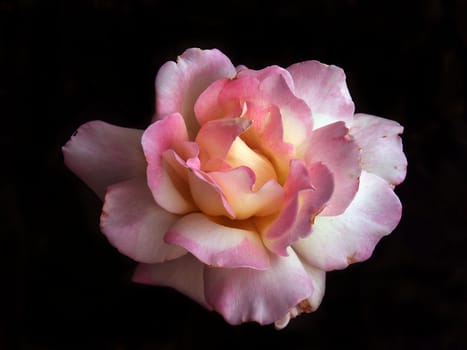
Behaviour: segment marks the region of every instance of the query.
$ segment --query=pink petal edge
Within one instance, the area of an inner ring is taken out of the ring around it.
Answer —
[[[165,236],[165,242],[172,244],[177,245],[186,249],[204,263],[210,266],[226,268],[238,268],[243,267],[262,270],[269,268],[270,264],[268,254],[260,239],[258,234],[252,225],[247,229],[230,227],[214,221],[200,213],[192,213],[182,218],[174,225],[170,229]]]
[[[342,269],[355,262],[363,261],[369,258],[380,239],[393,231],[401,219],[401,203],[389,184],[383,179],[373,174],[363,171],[360,180],[360,187],[353,201],[343,214],[336,216],[316,216],[311,235],[297,242],[293,246],[294,250],[308,263],[326,271]]]
[[[176,258],[185,254],[185,250],[179,247],[167,244],[162,240],[166,232],[178,219],[178,217],[165,211],[156,204],[144,179],[136,179],[123,182],[110,186],[106,194],[100,222],[101,230],[106,236],[112,245],[118,249],[121,253],[139,262],[154,263]]]
[[[178,57],[177,62],[170,61],[164,64],[160,69],[156,78],[156,119],[164,118],[167,115],[178,112],[182,114],[185,121],[190,139],[193,140],[199,127],[199,126],[194,114],[194,108],[195,102],[199,96],[209,85],[218,80],[224,78],[232,78],[236,75],[236,71],[229,58],[217,49],[207,50],[203,50],[196,48],[192,48],[186,50],[182,55]]]
[[[79,177],[103,200],[107,187],[110,185],[136,177],[145,177],[146,164],[141,146],[141,142],[142,130],[132,129],[115,126],[101,121],[91,121],[83,125],[76,131],[68,142],[62,148],[64,156],[65,164]]]
[[[291,250],[288,257],[271,256],[271,267],[264,271],[249,269],[232,269],[210,268],[205,269],[205,290],[207,302],[217,311],[222,314],[226,321],[234,326],[244,322],[254,321],[260,324],[271,324],[285,315],[289,309],[297,304],[302,300],[310,297],[313,291],[313,286],[307,272],[295,253]]]

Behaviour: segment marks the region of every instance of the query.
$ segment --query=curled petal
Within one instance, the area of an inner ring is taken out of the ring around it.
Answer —
[[[270,324],[284,316],[290,308],[311,295],[313,291],[312,283],[304,267],[294,252],[290,250],[289,257],[271,256],[271,267],[264,271],[242,268],[237,269],[205,268],[205,290],[207,302],[217,311],[222,314],[226,321],[234,325],[249,321],[255,321],[261,324]]]
[[[401,205],[399,200],[388,183],[376,175],[362,171],[359,189],[353,201],[343,214],[331,217],[320,215],[316,217],[311,235],[297,242],[293,246],[294,250],[308,263],[326,271],[345,268],[351,263],[365,260],[370,257],[376,245],[382,237],[390,233],[397,225],[401,216]]]
[[[333,191],[333,179],[331,174],[325,166],[319,163],[314,164],[310,172],[306,170],[305,165],[299,161],[293,161],[291,164],[291,170],[285,186],[287,196],[287,200],[285,206],[276,217],[256,218],[255,221],[262,235],[263,241],[268,248],[275,253],[283,256],[287,256],[287,247],[301,238],[305,237],[311,233],[311,225],[315,217],[322,209],[330,197]]]
[[[294,149],[293,145],[284,142],[283,135],[283,128],[282,117],[277,106],[271,105],[264,105],[255,103],[248,103],[245,117],[253,121],[253,126],[243,134],[242,138],[248,145],[251,148],[259,151],[266,156],[274,167],[278,179],[280,183],[284,183],[289,170],[289,160],[293,157]]]
[[[304,263],[304,266],[312,283],[313,287],[313,292],[310,297],[302,300],[296,305],[290,309],[286,315],[274,323],[277,330],[278,329],[282,329],[287,326],[288,322],[302,313],[310,313],[316,311],[321,303],[324,296],[325,288],[325,271],[319,269],[308,264]]]
[[[176,113],[154,123],[147,128],[142,137],[142,144],[148,165],[147,168],[147,178],[149,187],[157,203],[163,208],[171,213],[182,214],[195,210],[196,208],[190,197],[186,184],[186,179],[181,171],[174,168],[175,162],[171,162],[167,155],[167,151],[174,149],[184,153],[181,146],[188,138],[184,121],[180,114]]]
[[[182,55],[178,57],[177,63],[170,61],[164,64],[160,69],[156,78],[156,118],[162,118],[172,113],[179,112],[184,117],[190,139],[193,140],[199,127],[194,114],[194,105],[196,100],[199,96],[207,87],[218,79],[227,78],[232,78],[236,75],[236,71],[230,60],[221,52],[217,49],[209,50],[202,50],[194,48],[186,50]]]
[[[206,301],[204,289],[204,271],[205,265],[190,254],[187,254],[180,258],[156,264],[139,264],[136,269],[133,276],[133,281],[137,283],[160,286],[171,287],[191,298],[209,310],[213,309]]]
[[[354,105],[351,98],[346,84],[344,71],[340,68],[332,65],[323,64],[317,61],[308,61],[295,64],[287,68],[293,78],[295,87],[295,94],[306,102],[312,110],[314,129],[339,121],[350,121],[353,116],[354,110]]]
[[[141,137],[144,131],[115,126],[101,121],[93,121],[85,124],[80,127],[62,149],[66,165],[77,175],[103,200],[107,188],[109,185],[137,177],[144,177],[146,165],[141,146]]]
[[[226,85],[231,83],[231,79],[220,79],[213,83],[202,92],[196,101],[194,107],[195,116],[199,124],[202,125],[209,121],[224,118],[231,118],[239,116],[243,107],[238,104],[224,103],[220,100],[220,95]]]
[[[106,194],[100,223],[102,231],[113,245],[122,253],[137,261],[147,263],[154,263],[176,258],[187,253],[182,248],[164,243],[163,236],[173,223],[178,220],[178,216],[168,213],[156,204],[145,181],[141,179],[134,179],[110,186]]]
[[[251,126],[252,122],[249,120],[241,118],[229,118],[227,119],[214,120],[204,124],[197,135],[196,142],[200,148],[200,158],[203,163],[208,163],[209,160],[225,159],[235,139],[244,132]]]
[[[254,173],[255,178],[254,183],[254,190],[258,189],[271,179],[277,180],[276,172],[274,167],[266,157],[250,148],[241,138],[237,138],[232,144],[230,149],[226,157],[225,161],[233,168],[245,166],[252,170]]]
[[[235,216],[235,212],[224,195],[221,189],[209,175],[201,171],[194,169],[190,169],[188,176],[189,184],[192,197],[198,208],[204,213],[211,216],[224,216],[234,218]]]
[[[280,112],[283,130],[283,141],[298,147],[307,139],[313,128],[313,122],[311,116],[311,110],[303,100],[294,95],[286,81],[282,75],[269,75],[260,83],[260,92],[264,95],[266,100],[278,107]]]
[[[267,269],[270,265],[268,254],[252,224],[247,229],[230,227],[214,221],[200,213],[191,213],[179,220],[167,233],[165,237],[166,242],[177,245],[186,249],[204,263],[211,266],[227,268],[236,268],[245,267],[262,270]]]
[[[248,168],[243,166],[228,171],[220,172],[210,172],[210,176],[221,190],[223,195],[226,199],[233,211],[235,219],[242,220],[250,217],[254,215],[259,216],[263,216],[270,215],[280,209],[280,204],[283,200],[284,196],[284,192],[282,188],[275,180],[271,180],[262,185],[258,190],[254,190],[255,177],[253,172]]]
[[[405,178],[407,167],[407,160],[403,152],[402,145],[402,141],[400,135],[403,131],[403,127],[394,121],[374,116],[363,114],[356,114],[350,125],[350,133],[362,149],[361,154],[361,160],[362,168],[383,178],[391,184],[396,185],[402,182]]]
[[[359,176],[361,172],[360,161],[360,151],[358,146],[348,133],[348,130],[343,122],[337,122],[313,131],[307,145],[304,156],[306,164],[320,163],[324,164],[332,173],[334,180],[334,192],[331,198],[321,214],[322,215],[339,215],[345,210],[352,200],[358,188],[359,182]]]

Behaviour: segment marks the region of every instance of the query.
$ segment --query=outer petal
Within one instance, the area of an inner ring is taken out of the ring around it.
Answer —
[[[232,78],[236,75],[236,71],[230,60],[221,52],[217,49],[209,50],[204,50],[193,48],[187,50],[178,58],[177,63],[170,61],[164,64],[160,69],[156,78],[156,118],[162,118],[169,114],[177,112],[181,113],[185,119],[190,139],[193,139],[199,127],[194,115],[194,104],[199,95],[212,83],[221,78]]]
[[[103,200],[106,189],[109,185],[136,177],[144,177],[146,165],[141,146],[141,138],[143,131],[115,126],[101,121],[92,121],[81,126],[62,149],[64,156],[66,165],[77,175]]]
[[[153,263],[176,258],[187,253],[184,249],[164,243],[163,236],[171,225],[178,220],[178,216],[169,213],[157,206],[145,181],[141,180],[131,180],[110,186],[107,192],[101,217],[101,229],[112,244],[122,253],[139,262]]]
[[[262,271],[247,269],[231,269],[209,268],[205,269],[205,289],[207,302],[217,311],[221,313],[227,322],[234,325],[249,321],[255,321],[261,324],[270,324],[284,316],[290,308],[311,295],[313,291],[312,283],[306,271],[294,252],[290,251],[289,257],[271,256],[271,266],[268,270]]]
[[[294,250],[305,260],[310,264],[327,271],[346,268],[350,263],[366,260],[370,257],[376,245],[381,238],[391,232],[397,225],[401,216],[401,205],[399,200],[388,183],[376,175],[363,171],[361,176],[359,189],[352,203],[342,215],[331,217],[318,216],[315,220],[312,234],[293,245]]]
[[[352,200],[358,188],[359,180],[359,176],[361,171],[360,162],[360,151],[358,146],[348,134],[348,130],[343,122],[337,122],[318,129],[314,130],[307,144],[304,157],[307,164],[322,163],[330,170],[334,178],[334,192],[325,209],[323,210],[322,215],[339,215],[345,210]]]
[[[213,266],[232,268],[245,267],[262,270],[266,269],[270,266],[268,254],[257,233],[252,226],[247,229],[235,228],[224,225],[216,222],[204,215],[199,213],[194,213],[186,216],[179,220],[166,234],[165,239],[167,243],[178,245],[186,249],[204,263]]]
[[[363,114],[356,114],[350,125],[350,133],[362,149],[361,156],[361,160],[362,168],[383,178],[391,184],[396,185],[402,182],[405,178],[407,167],[407,160],[403,152],[402,145],[402,141],[399,135],[403,132],[403,127],[394,121],[374,116]]]
[[[303,313],[310,313],[316,311],[321,303],[324,296],[325,288],[325,271],[319,269],[311,266],[305,263],[304,266],[312,282],[314,288],[313,292],[311,296],[299,302],[296,306],[292,307],[286,315],[280,319],[275,322],[275,326],[277,329],[281,329],[285,327],[291,319]]]
[[[344,71],[340,68],[332,65],[326,65],[316,61],[307,61],[295,64],[287,68],[293,78],[295,86],[295,94],[304,100],[312,110],[314,126],[315,129],[337,121],[346,121],[351,120],[354,112],[354,105],[351,98],[346,84]]]
[[[149,187],[155,199],[160,206],[171,213],[182,214],[195,210],[196,208],[191,199],[188,188],[185,184],[187,179],[183,179],[183,175],[173,169],[169,162],[164,160],[164,153],[169,150],[173,149],[177,150],[183,142],[187,140],[187,133],[183,119],[179,114],[172,114],[161,120],[154,123],[147,128],[142,137],[142,144],[148,165],[147,170],[147,178]]]
[[[208,309],[212,309],[206,301],[204,290],[204,265],[190,254],[187,254],[180,258],[162,263],[156,264],[139,264],[134,273],[133,277],[133,281],[137,283],[147,284],[161,286],[171,287],[191,298]]]

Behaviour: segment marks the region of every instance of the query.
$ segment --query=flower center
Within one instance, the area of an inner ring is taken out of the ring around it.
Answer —
[[[238,136],[234,141],[226,157],[227,163],[233,168],[241,166],[247,166],[256,174],[256,181],[253,190],[255,191],[258,189],[268,181],[272,179],[277,180],[277,175],[273,166],[269,160],[263,155],[252,149]]]

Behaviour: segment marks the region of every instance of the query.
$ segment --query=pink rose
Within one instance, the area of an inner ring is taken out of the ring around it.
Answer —
[[[135,282],[173,287],[211,310],[217,311],[231,324],[253,321],[284,327],[293,316],[317,309],[324,295],[326,271],[345,268],[350,264],[368,259],[378,241],[393,230],[401,218],[401,204],[392,189],[405,178],[407,164],[400,137],[403,129],[397,122],[364,114],[354,114],[354,106],[346,85],[344,72],[340,68],[313,61],[298,63],[284,69],[274,65],[258,71],[235,66],[218,50],[188,49],[174,62],[164,63],[156,78],[156,113],[153,123],[144,131],[118,127],[97,120],[84,124],[63,148],[66,165],[104,200],[100,229],[120,252],[139,262],[133,278]]]

